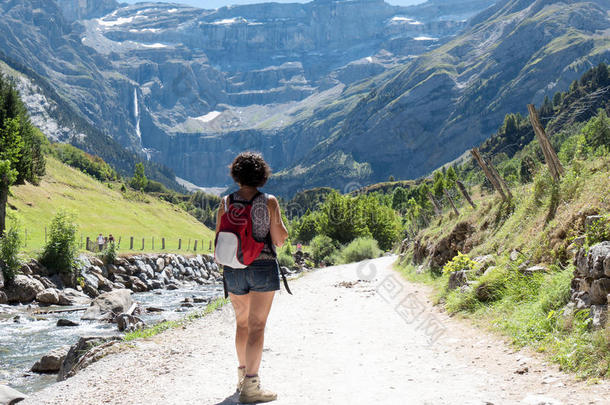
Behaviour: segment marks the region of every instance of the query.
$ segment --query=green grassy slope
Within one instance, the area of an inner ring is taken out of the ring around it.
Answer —
[[[60,162],[53,157],[47,156],[47,173],[38,187],[30,184],[15,186],[11,188],[12,195],[9,199],[9,211],[18,214],[22,222],[23,233],[27,230],[26,253],[31,254],[44,245],[45,229],[58,209],[63,208],[73,211],[76,215],[79,228],[79,242],[81,235],[85,241],[87,236],[93,238],[100,233],[107,235],[111,232],[117,241],[121,236],[120,252],[129,251],[129,237],[134,236],[134,251],[142,251],[142,238],[146,238],[144,251],[161,251],[161,237],[166,238],[166,251],[178,251],[178,239],[182,238],[182,252],[185,252],[191,239],[190,251],[193,251],[194,240],[198,240],[198,253],[203,239],[205,250],[208,253],[209,241],[213,239],[213,232],[179,207],[153,197],[131,191],[123,193],[119,190],[120,183],[102,183],[87,175]],[[152,249],[152,237],[156,240]]]

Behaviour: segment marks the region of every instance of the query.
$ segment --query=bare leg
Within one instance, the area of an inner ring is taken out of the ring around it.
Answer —
[[[235,341],[236,349],[239,365],[240,367],[246,365],[246,346],[248,339],[248,320],[250,308],[250,294],[240,295],[229,293],[229,296],[234,309],[236,320],[236,330]]]
[[[252,291],[247,295],[250,295],[250,307],[248,319],[248,336],[246,348],[246,375],[257,375],[261,361],[264,339],[264,332],[267,319],[271,306],[274,297],[275,291],[265,292],[256,292]]]

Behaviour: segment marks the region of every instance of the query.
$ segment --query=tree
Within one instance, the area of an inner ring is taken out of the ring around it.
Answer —
[[[441,199],[443,196],[443,191],[445,187],[445,180],[442,172],[440,171],[436,171],[433,178],[434,180],[432,191],[434,195],[437,199]]]
[[[400,211],[403,207],[407,200],[407,194],[406,190],[402,187],[398,187],[393,191],[392,198],[392,208]]]
[[[142,162],[138,162],[135,166],[134,171],[134,175],[131,181],[131,186],[135,189],[141,191],[145,189],[148,183],[148,180],[145,174],[144,164]]]
[[[26,107],[21,101],[18,93],[13,84],[0,74],[0,238],[4,233],[6,226],[6,207],[10,186],[14,184],[21,184],[26,181],[36,184],[45,171],[45,162],[42,150],[43,137],[38,134],[30,122]]]

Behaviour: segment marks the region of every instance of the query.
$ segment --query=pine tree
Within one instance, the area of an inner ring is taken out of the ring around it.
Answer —
[[[0,237],[4,234],[6,218],[6,207],[10,186],[14,184],[21,184],[27,181],[37,184],[45,172],[45,162],[42,148],[44,137],[37,133],[31,123],[25,106],[20,99],[18,93],[13,84],[0,74]]]

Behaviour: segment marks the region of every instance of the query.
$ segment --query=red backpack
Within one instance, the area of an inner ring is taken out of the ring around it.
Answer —
[[[259,191],[250,201],[235,202],[232,194],[225,198],[225,211],[220,220],[220,226],[215,241],[215,249],[214,256],[217,263],[234,268],[244,268],[251,264],[261,253],[265,245],[264,241],[257,241],[253,235],[253,223],[251,214],[252,204],[253,200],[261,194]]]

